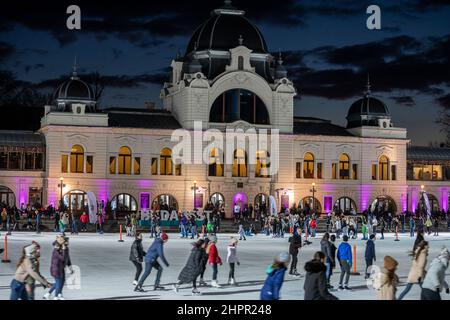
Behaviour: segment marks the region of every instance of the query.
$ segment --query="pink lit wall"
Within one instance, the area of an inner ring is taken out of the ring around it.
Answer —
[[[233,206],[238,203],[239,204],[240,204],[242,210],[244,207],[244,206],[248,199],[246,194],[241,192],[237,192],[233,197]]]

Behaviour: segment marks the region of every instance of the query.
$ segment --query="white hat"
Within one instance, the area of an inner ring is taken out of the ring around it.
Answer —
[[[35,244],[33,243],[29,245],[24,248],[26,256],[31,256],[38,248],[39,247]]]
[[[280,253],[277,260],[280,262],[285,263],[290,261],[290,256],[288,252],[284,252]]]

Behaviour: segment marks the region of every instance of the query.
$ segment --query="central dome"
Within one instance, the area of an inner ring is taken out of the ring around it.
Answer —
[[[186,55],[193,51],[212,50],[217,50],[226,51],[239,45],[239,39],[242,38],[242,44],[256,53],[266,53],[268,52],[266,43],[261,33],[257,27],[244,16],[244,11],[238,10],[226,3],[224,7],[212,11],[209,19],[197,28],[189,43],[186,51]]]

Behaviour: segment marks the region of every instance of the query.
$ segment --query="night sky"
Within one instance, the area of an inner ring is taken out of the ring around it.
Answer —
[[[246,11],[246,16],[256,24],[264,35],[270,51],[275,55],[281,50],[288,73],[299,93],[295,100],[295,115],[331,119],[335,124],[346,125],[345,117],[350,104],[361,96],[369,72],[373,95],[383,100],[389,106],[395,126],[406,127],[413,144],[420,145],[443,141],[444,135],[436,121],[441,110],[450,107],[450,0],[379,1],[346,0],[338,1],[235,1],[231,4]],[[196,27],[207,19],[211,10],[222,6],[222,1],[172,1],[110,1],[106,2],[78,1],[52,3],[43,1],[35,1],[29,4],[18,1],[8,1],[2,4],[0,15],[0,70],[11,71],[19,79],[44,92],[52,90],[64,78],[70,75],[74,57],[77,57],[80,78],[99,72],[106,86],[100,106],[143,107],[146,101],[153,101],[160,106],[159,92],[164,81],[169,81],[169,64],[179,50],[183,55],[188,42]],[[72,4],[80,5],[82,15],[81,30],[67,30],[66,25],[66,7]],[[366,25],[366,7],[374,3],[381,7],[381,30],[367,30]]]

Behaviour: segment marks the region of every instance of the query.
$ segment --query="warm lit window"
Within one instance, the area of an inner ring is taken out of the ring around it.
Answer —
[[[246,177],[247,175],[247,159],[245,151],[241,149],[236,149],[234,152],[234,159],[232,167],[232,176],[235,177]]]
[[[269,159],[269,155],[267,151],[257,151],[256,156],[255,177],[269,177],[270,164]]]
[[[92,173],[93,171],[93,156],[87,156],[86,159],[86,173]]]
[[[171,149],[167,148],[163,148],[160,153],[160,174],[163,175],[172,175],[173,169],[172,157],[172,153]]]
[[[118,173],[121,174],[125,174],[130,175],[131,173],[131,162],[132,154],[130,148],[126,147],[122,147],[119,149],[118,166]]]
[[[379,180],[389,180],[389,174],[388,170],[389,166],[389,161],[387,157],[385,156],[381,156],[379,160]]]
[[[152,158],[151,161],[151,174],[153,175],[157,175],[157,160],[159,159],[155,158]]]
[[[441,165],[430,165],[414,164],[413,169],[413,179],[416,180],[442,180],[443,178],[443,166]]]
[[[337,165],[336,163],[332,163],[332,179],[337,179]]]
[[[116,172],[116,157],[110,157],[109,168],[110,174],[115,174]]]
[[[358,178],[358,165],[356,164],[352,164],[352,178],[353,180],[357,180]]]
[[[347,154],[342,154],[339,159],[339,178],[342,179],[349,179],[350,177],[350,162],[349,158]]]
[[[372,180],[377,180],[377,166],[376,164],[372,164]]]
[[[68,171],[68,155],[61,155],[61,172],[63,173],[67,173]]]
[[[134,171],[134,175],[139,175],[140,173],[140,157],[135,157],[134,160],[134,165],[133,169]]]
[[[323,177],[323,168],[322,163],[317,163],[317,177],[318,179],[322,179]]]
[[[296,162],[296,177],[297,179],[301,178],[301,162]]]
[[[211,176],[222,176],[224,175],[223,168],[223,156],[220,151],[216,148],[212,148],[210,151],[209,163],[208,170],[208,175]]]
[[[84,171],[84,150],[82,146],[78,145],[74,145],[71,150],[70,159],[70,172],[73,173],[83,173]]]
[[[180,164],[176,164],[175,167],[175,175],[177,176],[181,176],[182,174],[182,165]]]
[[[306,178],[314,178],[314,156],[310,153],[306,153],[304,157],[303,172],[303,177]]]

